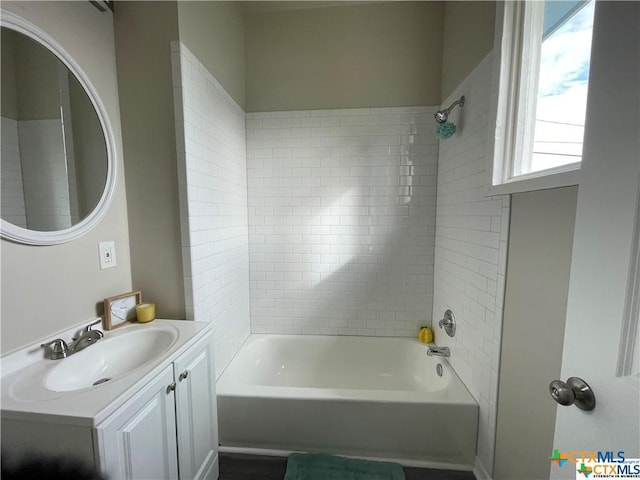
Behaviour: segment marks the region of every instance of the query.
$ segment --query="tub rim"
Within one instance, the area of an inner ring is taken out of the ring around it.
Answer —
[[[355,340],[366,339],[384,339],[406,341],[419,343],[417,339],[406,337],[372,337],[329,335],[261,334],[250,334],[217,379],[216,384],[217,395],[228,397],[244,397],[278,399],[305,399],[354,402],[362,401],[388,403],[445,403],[451,405],[479,405],[466,387],[446,358],[428,359],[434,364],[438,362],[443,363],[448,370],[451,378],[447,385],[441,390],[423,392],[415,390],[393,390],[359,389],[295,386],[262,385],[247,383],[229,376],[230,367],[242,351],[258,341],[276,337],[294,340],[300,337],[330,337]]]

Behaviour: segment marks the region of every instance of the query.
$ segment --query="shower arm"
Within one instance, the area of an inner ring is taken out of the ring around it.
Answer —
[[[460,97],[460,99],[455,101],[447,108],[443,110],[440,110],[433,115],[438,123],[444,123],[446,122],[451,111],[456,105],[463,107],[465,103],[465,97],[464,95]]]
[[[465,102],[465,97],[463,94],[460,99],[453,102],[446,110],[450,113],[453,108],[457,105],[458,105],[461,107],[463,107]]]

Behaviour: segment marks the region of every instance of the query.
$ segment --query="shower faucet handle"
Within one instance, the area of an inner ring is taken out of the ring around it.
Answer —
[[[444,314],[444,318],[441,319],[438,323],[439,327],[444,329],[448,336],[454,337],[456,330],[456,322],[455,317],[451,309],[447,309]]]

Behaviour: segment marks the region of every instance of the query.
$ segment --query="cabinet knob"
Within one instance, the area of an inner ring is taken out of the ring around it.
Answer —
[[[183,381],[184,380],[188,377],[190,371],[186,370],[180,374],[179,377],[179,381]]]
[[[176,382],[172,382],[171,384],[167,386],[166,390],[166,394],[169,394],[176,389]]]

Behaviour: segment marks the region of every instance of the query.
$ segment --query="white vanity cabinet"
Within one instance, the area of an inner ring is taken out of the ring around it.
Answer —
[[[215,374],[212,341],[207,344],[196,346],[183,354],[173,364],[175,381],[176,415],[178,450],[178,464],[181,479],[188,479],[209,480],[218,478],[218,447],[217,410],[215,386]]]
[[[130,339],[159,338],[159,332],[172,332],[173,342],[160,357],[127,376],[91,387],[69,392],[52,392],[41,386],[61,366],[75,365],[61,361],[39,360],[24,367],[10,370],[13,361],[23,361],[24,353],[18,353],[16,359],[5,357],[2,365],[8,373],[2,377],[1,430],[3,455],[9,460],[19,459],[26,454],[59,455],[78,460],[100,469],[108,478],[116,480],[214,480],[218,478],[218,441],[213,340],[210,325],[203,322],[157,320],[151,325],[126,326],[116,332],[106,332],[103,347],[116,349],[125,342],[129,346],[117,355],[128,355],[139,344]],[[87,362],[96,361],[90,347],[86,350],[89,354],[78,353],[76,358]]]
[[[173,364],[166,367],[158,377],[139,392],[125,405],[94,430],[100,463],[100,467],[110,478],[121,479],[164,479],[171,480],[179,478],[177,457],[175,396],[173,391],[167,391],[167,386],[173,383]]]
[[[101,467],[111,478],[136,480],[141,479],[180,479],[215,480],[218,476],[217,450],[218,446],[215,394],[215,375],[211,342],[205,339],[192,347],[164,369],[158,376],[94,430]]]

